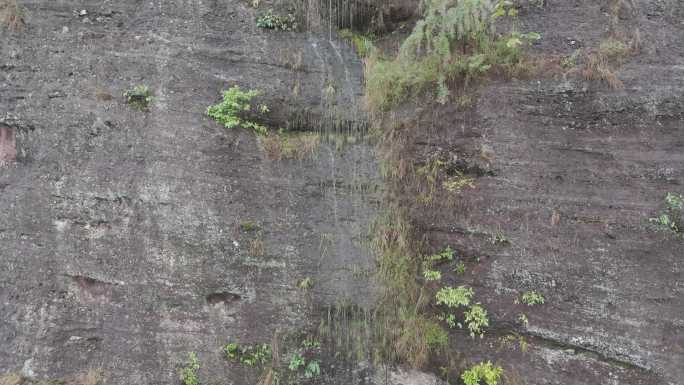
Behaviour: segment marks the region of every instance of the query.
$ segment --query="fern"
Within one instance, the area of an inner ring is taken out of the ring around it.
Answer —
[[[400,49],[400,56],[407,58],[415,58],[420,56],[436,54],[446,62],[451,57],[453,44],[459,44],[464,48],[469,45],[475,46],[493,30],[491,15],[495,12],[491,0],[425,0],[425,17],[417,23],[412,32],[402,45]]]
[[[522,51],[521,47],[541,38],[538,33],[518,33],[514,31],[510,35],[496,37],[494,27],[495,20],[503,16],[516,17],[517,11],[513,3],[506,0],[424,0],[423,5],[424,11],[423,18],[417,22],[410,35],[404,40],[395,59],[391,60],[384,59],[377,53],[372,53],[366,63],[366,101],[371,110],[387,110],[405,100],[412,94],[416,95],[430,89],[434,90],[437,102],[444,104],[448,102],[450,97],[449,84],[455,81],[462,81],[465,89],[471,79],[484,75],[494,67],[499,68],[508,73],[514,73],[521,70],[519,66],[522,59]]]

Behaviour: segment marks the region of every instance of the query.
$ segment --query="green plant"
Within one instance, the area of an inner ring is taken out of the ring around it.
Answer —
[[[462,373],[461,378],[465,385],[481,385],[483,380],[485,385],[497,385],[503,373],[503,369],[499,366],[494,366],[490,361],[485,362],[473,366]]]
[[[225,345],[223,349],[228,359],[233,361],[237,361],[245,365],[250,366],[263,365],[270,361],[272,356],[271,347],[267,344],[245,345],[243,346],[233,342]]]
[[[181,383],[184,385],[199,385],[199,379],[197,373],[200,367],[199,361],[195,352],[190,352],[188,355],[188,360],[185,366],[181,369],[180,376]]]
[[[523,303],[529,306],[544,304],[544,299],[543,295],[535,291],[528,291],[524,293],[523,293],[520,300]]]
[[[668,209],[675,211],[676,210],[680,210],[684,209],[684,197],[680,194],[673,193],[669,192],[666,196],[665,200],[668,206]]]
[[[466,270],[465,264],[461,261],[459,261],[456,266],[454,270],[457,274],[464,274]]]
[[[432,270],[423,270],[423,275],[426,281],[437,281],[441,279],[441,273],[440,271]]]
[[[468,287],[460,286],[456,288],[450,287],[444,287],[439,290],[436,294],[436,303],[439,305],[445,305],[450,308],[456,308],[460,306],[468,306],[474,293],[473,289]]]
[[[154,99],[152,93],[146,85],[138,85],[128,90],[124,94],[124,98],[128,104],[141,111],[147,110],[149,105]]]
[[[665,198],[666,208],[657,218],[650,218],[649,221],[657,226],[658,229],[669,231],[680,234],[684,237],[684,197],[680,194],[668,192]]]
[[[297,371],[299,368],[304,366],[306,362],[305,361],[304,357],[299,353],[295,353],[291,358],[288,367],[290,371]]]
[[[411,94],[421,93],[429,89],[436,89],[436,100],[443,104],[448,101],[450,94],[448,83],[461,79],[466,86],[471,79],[481,76],[496,67],[507,69],[510,73],[521,63],[521,47],[542,37],[536,33],[521,33],[515,32],[502,37],[495,37],[493,23],[495,19],[504,15],[516,16],[515,9],[507,10],[506,2],[499,2],[496,6],[489,0],[425,0],[424,5],[424,17],[417,22],[412,32],[401,45],[398,56],[392,60],[383,59],[376,54],[372,54],[366,64],[366,103],[373,110],[386,110],[403,101]]]
[[[229,359],[234,360],[238,358],[239,352],[239,345],[236,343],[227,343],[229,344],[225,345],[224,350],[226,354]]]
[[[265,14],[257,18],[256,25],[261,28],[267,29],[271,29],[281,31],[296,31],[298,27],[295,16],[289,12],[286,16],[275,15],[272,10],[268,10]]]
[[[466,324],[470,332],[471,337],[475,338],[475,335],[479,335],[482,338],[484,334],[483,328],[489,326],[489,322],[486,310],[479,304],[475,304],[468,309],[464,314]]]
[[[306,365],[304,373],[305,378],[311,378],[316,377],[320,375],[320,369],[319,362],[316,360],[312,360]]]
[[[207,115],[223,125],[227,128],[232,128],[239,127],[253,130],[259,134],[266,134],[267,130],[265,126],[245,118],[245,115],[250,114],[262,115],[269,112],[268,106],[261,104],[254,106],[251,103],[252,99],[260,95],[260,91],[254,90],[244,91],[237,85],[223,92],[223,101],[216,105],[211,106],[207,108]]]
[[[435,254],[429,256],[428,259],[429,261],[436,262],[452,261],[454,257],[454,250],[447,246],[444,250]]]

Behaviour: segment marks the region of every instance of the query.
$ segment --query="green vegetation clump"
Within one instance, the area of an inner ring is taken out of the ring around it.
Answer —
[[[264,365],[271,360],[272,353],[270,345],[266,344],[246,345],[240,345],[237,343],[233,342],[225,345],[223,349],[228,359],[234,361],[239,362],[245,365],[250,366]]]
[[[299,353],[295,353],[291,358],[288,367],[290,371],[297,371],[301,366],[302,368],[305,364],[305,358]]]
[[[470,333],[471,337],[479,336],[482,338],[484,334],[483,328],[489,326],[489,321],[487,316],[487,312],[479,303],[470,306],[474,292],[472,288],[461,286],[456,288],[450,287],[443,287],[435,295],[437,305],[443,305],[451,309],[456,309],[460,307],[467,307],[464,313],[465,323]],[[456,315],[449,313],[440,315],[440,319],[444,320],[450,328],[458,327],[462,327],[462,324],[456,320]]]
[[[272,10],[268,10],[265,14],[257,18],[256,23],[258,27],[266,29],[270,29],[280,31],[296,31],[298,27],[295,16],[289,12],[286,16],[275,15]]]
[[[154,99],[152,93],[146,85],[138,85],[124,93],[124,97],[127,103],[137,109],[141,111],[145,111],[148,109],[149,105]]]
[[[409,95],[422,93],[429,90],[436,90],[436,100],[443,104],[447,102],[451,93],[448,85],[458,81],[466,85],[469,81],[497,68],[509,73],[515,72],[522,60],[522,46],[540,38],[539,34],[514,32],[502,37],[496,37],[494,33],[494,21],[498,18],[506,15],[514,17],[517,12],[507,2],[502,0],[495,4],[489,0],[428,0],[424,2],[424,18],[418,21],[412,32],[402,44],[396,58],[390,60],[373,55],[368,61],[366,77],[366,102],[372,110],[387,110],[408,98]]]
[[[223,92],[223,101],[216,105],[211,106],[207,108],[207,115],[223,125],[227,128],[234,128],[239,127],[252,130],[262,135],[267,133],[267,128],[263,125],[255,122],[245,117],[247,115],[262,115],[269,112],[269,108],[264,104],[252,105],[252,99],[260,95],[262,92],[255,90],[244,91],[237,85]]]
[[[441,279],[441,272],[436,270],[423,270],[423,275],[426,281],[437,281]]]
[[[484,334],[483,328],[489,326],[489,321],[487,315],[487,311],[479,304],[475,304],[468,309],[464,314],[466,323],[469,330],[470,334],[473,339],[477,334],[481,339]]]
[[[661,230],[670,231],[683,236],[684,238],[684,197],[680,194],[670,192],[665,196],[666,209],[656,218],[650,218],[649,221],[657,226],[657,228]]]
[[[456,288],[450,287],[444,287],[439,290],[436,294],[436,303],[439,305],[444,305],[450,308],[457,308],[460,306],[468,306],[471,300],[474,293],[473,289],[468,287],[460,286]]]
[[[314,358],[309,358],[307,361],[307,357],[316,357],[320,352],[320,343],[316,340],[307,339],[301,342],[301,349],[300,349],[294,353],[290,359],[288,366],[289,371],[299,375],[301,369],[304,368],[303,374],[305,379],[309,379],[317,377],[321,375],[320,363],[318,359]]]
[[[195,352],[190,352],[188,355],[188,360],[185,366],[181,370],[180,375],[181,385],[199,385],[199,379],[197,373],[200,367],[199,361]]]
[[[443,251],[439,252],[428,257],[428,260],[433,262],[437,262],[452,261],[454,257],[454,250],[447,246]]]
[[[316,360],[311,360],[306,366],[305,368],[304,375],[305,378],[312,378],[320,376],[321,371],[320,370],[320,366],[318,361]]]
[[[528,291],[524,293],[523,293],[520,301],[525,304],[529,306],[544,304],[544,299],[543,295],[535,291]]]
[[[461,378],[465,385],[497,385],[503,373],[503,369],[499,366],[495,366],[489,361],[476,364],[462,373]]]

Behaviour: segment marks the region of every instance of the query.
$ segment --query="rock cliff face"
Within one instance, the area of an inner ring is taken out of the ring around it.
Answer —
[[[220,349],[228,340],[265,344],[277,333],[311,330],[319,325],[321,307],[345,302],[371,309],[376,291],[370,276],[376,263],[367,246],[369,229],[380,209],[384,189],[373,144],[366,139],[366,118],[359,106],[363,92],[362,64],[349,45],[336,37],[334,26],[351,22],[319,9],[305,14],[305,32],[280,32],[257,28],[256,12],[284,6],[263,1],[256,11],[251,3],[234,0],[70,1],[20,0],[24,28],[0,31],[0,369],[36,379],[66,378],[93,368],[102,370],[106,384],[178,384],[178,371],[190,350],[199,353],[202,383],[256,384],[258,371],[227,361]],[[451,349],[465,362],[495,360],[526,384],[684,384],[683,237],[657,229],[647,220],[661,213],[667,192],[684,193],[684,4],[675,0],[618,1],[620,26],[640,29],[640,51],[614,70],[624,86],[616,89],[565,70],[513,81],[492,80],[479,86],[468,108],[420,102],[396,113],[404,160],[419,165],[436,156],[462,166],[476,183],[447,205],[417,206],[413,195],[401,197],[418,229],[433,249],[451,245],[466,263],[466,272],[451,284],[470,284],[490,313],[491,327],[482,341],[454,332]],[[543,37],[532,53],[549,56],[570,56],[577,47],[598,47],[612,22],[610,1],[521,1],[520,29],[540,32]],[[205,116],[206,107],[219,101],[221,91],[233,85],[262,90],[270,126],[317,132],[322,139],[313,156],[274,161],[251,131],[224,129]],[[434,378],[418,373],[399,372],[374,378],[359,365],[324,368],[326,383],[429,383]],[[390,31],[414,15],[417,4],[410,1],[356,6]],[[121,94],[137,84],[149,85],[155,98],[147,113],[126,106]],[[544,292],[545,305],[530,307],[513,302],[526,289]],[[511,334],[528,345],[524,352],[506,342]],[[308,291],[297,287],[306,277],[314,284]],[[517,322],[520,312],[529,318],[526,327]]]
[[[360,62],[346,44],[313,34],[265,31],[254,26],[254,11],[245,3],[234,1],[136,2],[24,1],[26,27],[19,33],[2,32],[1,115],[10,114],[1,127],[16,134],[16,162],[0,169],[1,307],[0,372],[17,371],[34,378],[59,378],[92,368],[102,368],[110,384],[173,384],[189,351],[198,351],[205,379],[243,384],[256,381],[251,374],[227,363],[220,346],[235,338],[245,343],[269,342],[276,330],[296,330],[309,324],[310,299],[296,287],[299,279],[313,278],[315,303],[324,304],[354,298],[361,302],[370,302],[368,281],[354,272],[368,271],[373,262],[363,244],[378,201],[379,181],[373,149],[362,140],[341,147],[324,141],[312,159],[271,161],[250,132],[224,129],[205,116],[206,107],[219,101],[221,91],[233,85],[262,90],[274,125],[286,125],[291,112],[307,111],[311,131],[328,129],[328,121],[359,120],[353,107],[362,92]],[[155,97],[148,113],[137,111],[124,104],[122,93],[136,84],[148,85]],[[342,137],[356,136],[353,124],[335,134]],[[327,83],[337,88],[332,100],[324,93]],[[342,117],[324,119],[336,104]]]

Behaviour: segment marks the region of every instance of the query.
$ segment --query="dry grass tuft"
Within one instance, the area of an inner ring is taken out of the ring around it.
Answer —
[[[36,381],[28,379],[15,372],[5,374],[0,376],[0,385],[50,385],[54,384],[75,385],[101,385],[103,378],[101,370],[91,369],[89,371],[78,375],[72,379],[53,381],[55,380],[41,381]]]
[[[265,253],[265,248],[263,242],[261,238],[255,238],[257,239],[253,239],[249,240],[248,245],[248,254],[254,257],[260,257],[264,255]]]
[[[260,143],[268,158],[272,160],[295,159],[301,160],[314,157],[320,145],[320,135],[315,133],[286,134],[284,133],[273,134],[273,133],[259,138]]]
[[[75,379],[75,385],[97,385],[101,384],[102,380],[102,371],[100,370],[90,369],[87,373],[78,375]]]
[[[22,10],[18,5],[16,0],[0,0],[0,23],[5,25],[12,31],[20,31],[24,28],[25,24],[24,17]]]
[[[21,385],[23,382],[23,377],[16,373],[12,372],[13,373],[7,373],[0,376],[0,385]]]
[[[305,70],[303,59],[303,53],[301,50],[295,51],[285,49],[281,49],[279,54],[282,65],[291,70],[297,72]]]
[[[623,88],[623,83],[616,75],[611,67],[607,58],[599,52],[588,55],[586,64],[582,72],[583,77],[588,80],[598,81],[602,81],[608,84],[611,88],[616,89]]]

